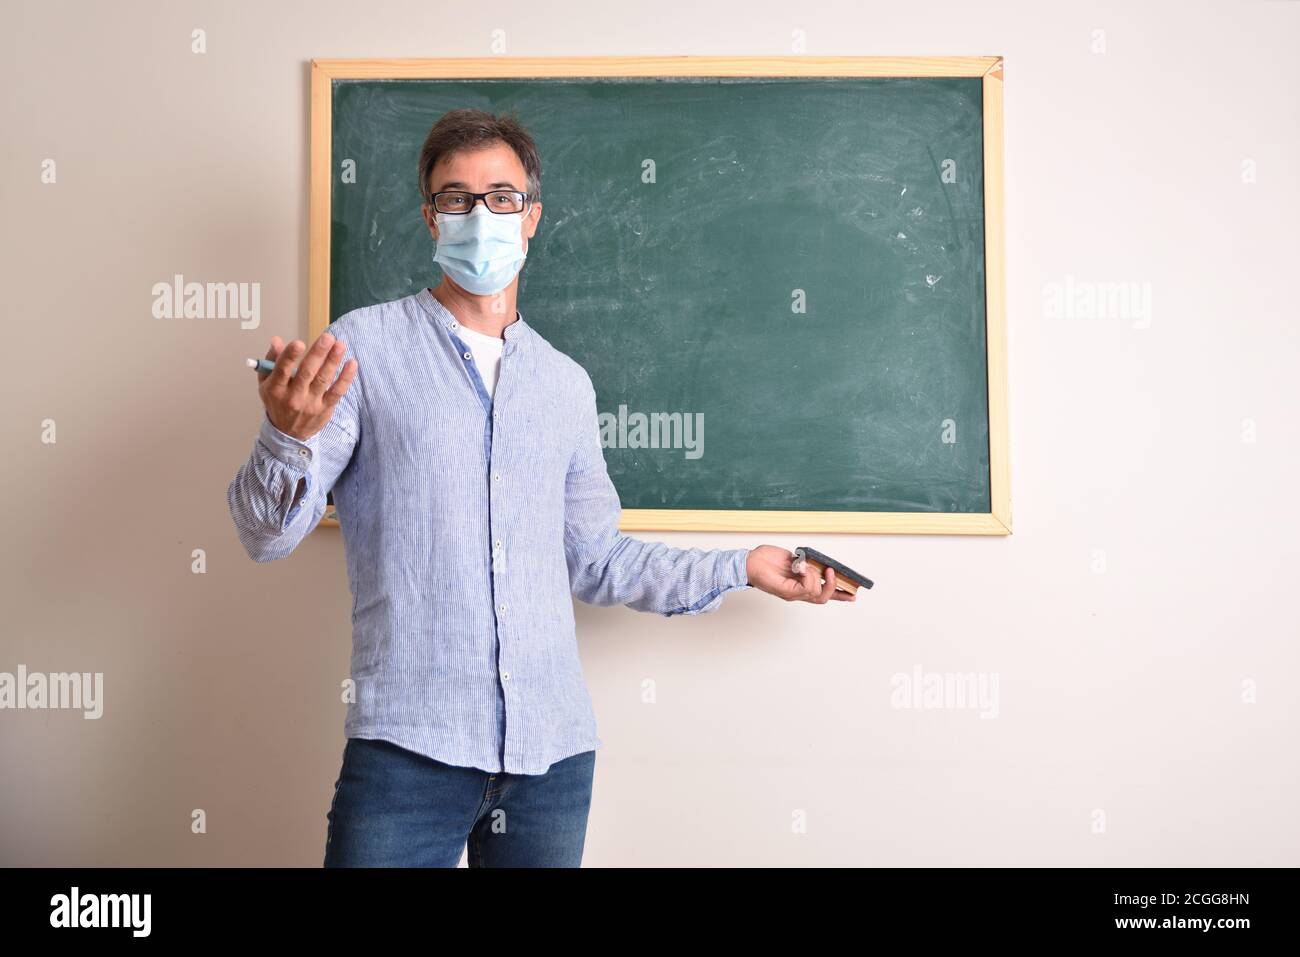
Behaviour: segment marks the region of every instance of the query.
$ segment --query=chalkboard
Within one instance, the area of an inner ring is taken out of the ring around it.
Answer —
[[[986,98],[990,62],[980,59],[969,75],[681,75],[582,75],[561,76],[330,77],[328,318],[438,284],[433,245],[420,216],[417,167],[420,144],[442,112],[464,106],[515,113],[534,135],[542,160],[542,214],[521,281],[518,309],[543,336],[586,368],[596,387],[608,468],[632,527],[916,531],[1007,532],[1010,510],[995,510],[999,421],[991,410]]]

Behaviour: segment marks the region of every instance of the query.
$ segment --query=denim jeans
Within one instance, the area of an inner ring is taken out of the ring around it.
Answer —
[[[342,766],[329,813],[325,858],[325,867],[456,867],[467,844],[470,867],[577,867],[581,865],[594,773],[595,750],[583,752],[556,762],[541,776],[494,772],[445,764],[379,739],[349,738],[344,748]]]

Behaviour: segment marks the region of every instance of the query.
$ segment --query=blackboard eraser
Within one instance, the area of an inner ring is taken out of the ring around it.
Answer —
[[[801,547],[796,549],[793,565],[797,567],[800,562],[805,561],[817,568],[819,572],[824,572],[828,567],[836,572],[836,589],[855,594],[860,587],[868,589],[873,588],[873,582],[864,575],[810,547]]]

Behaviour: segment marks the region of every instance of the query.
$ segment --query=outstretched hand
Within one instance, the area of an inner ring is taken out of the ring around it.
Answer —
[[[804,562],[802,572],[798,574],[792,571],[793,553],[777,546],[762,545],[750,550],[746,562],[749,585],[787,601],[804,601],[821,604],[831,601],[854,601],[857,594],[836,590],[834,569],[825,568],[825,582],[821,581],[818,569],[809,562]]]
[[[346,344],[328,332],[323,332],[310,349],[299,339],[284,346],[278,336],[273,337],[266,358],[276,363],[271,373],[259,373],[258,389],[272,425],[286,434],[304,441],[324,428],[338,403],[355,379],[358,365],[356,359],[348,359],[339,375],[339,365],[346,351]]]

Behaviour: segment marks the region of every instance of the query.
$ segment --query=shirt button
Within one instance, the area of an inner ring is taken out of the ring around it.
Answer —
[[[500,608],[499,609],[500,613],[504,613],[506,610],[507,605],[503,604],[498,607]]]
[[[502,678],[505,682],[510,680],[510,674],[507,672],[502,672]]]
[[[454,321],[450,323],[450,328],[454,329],[458,327],[458,323]]]
[[[463,358],[467,360],[471,359],[472,357],[471,352],[467,351],[463,354]]]
[[[498,538],[495,542],[496,547],[499,549],[502,545],[502,541]]]
[[[501,477],[499,473],[494,473],[493,477],[495,481],[499,481]]]
[[[307,457],[309,455],[309,451],[305,449],[298,450],[298,454],[303,457]]]

